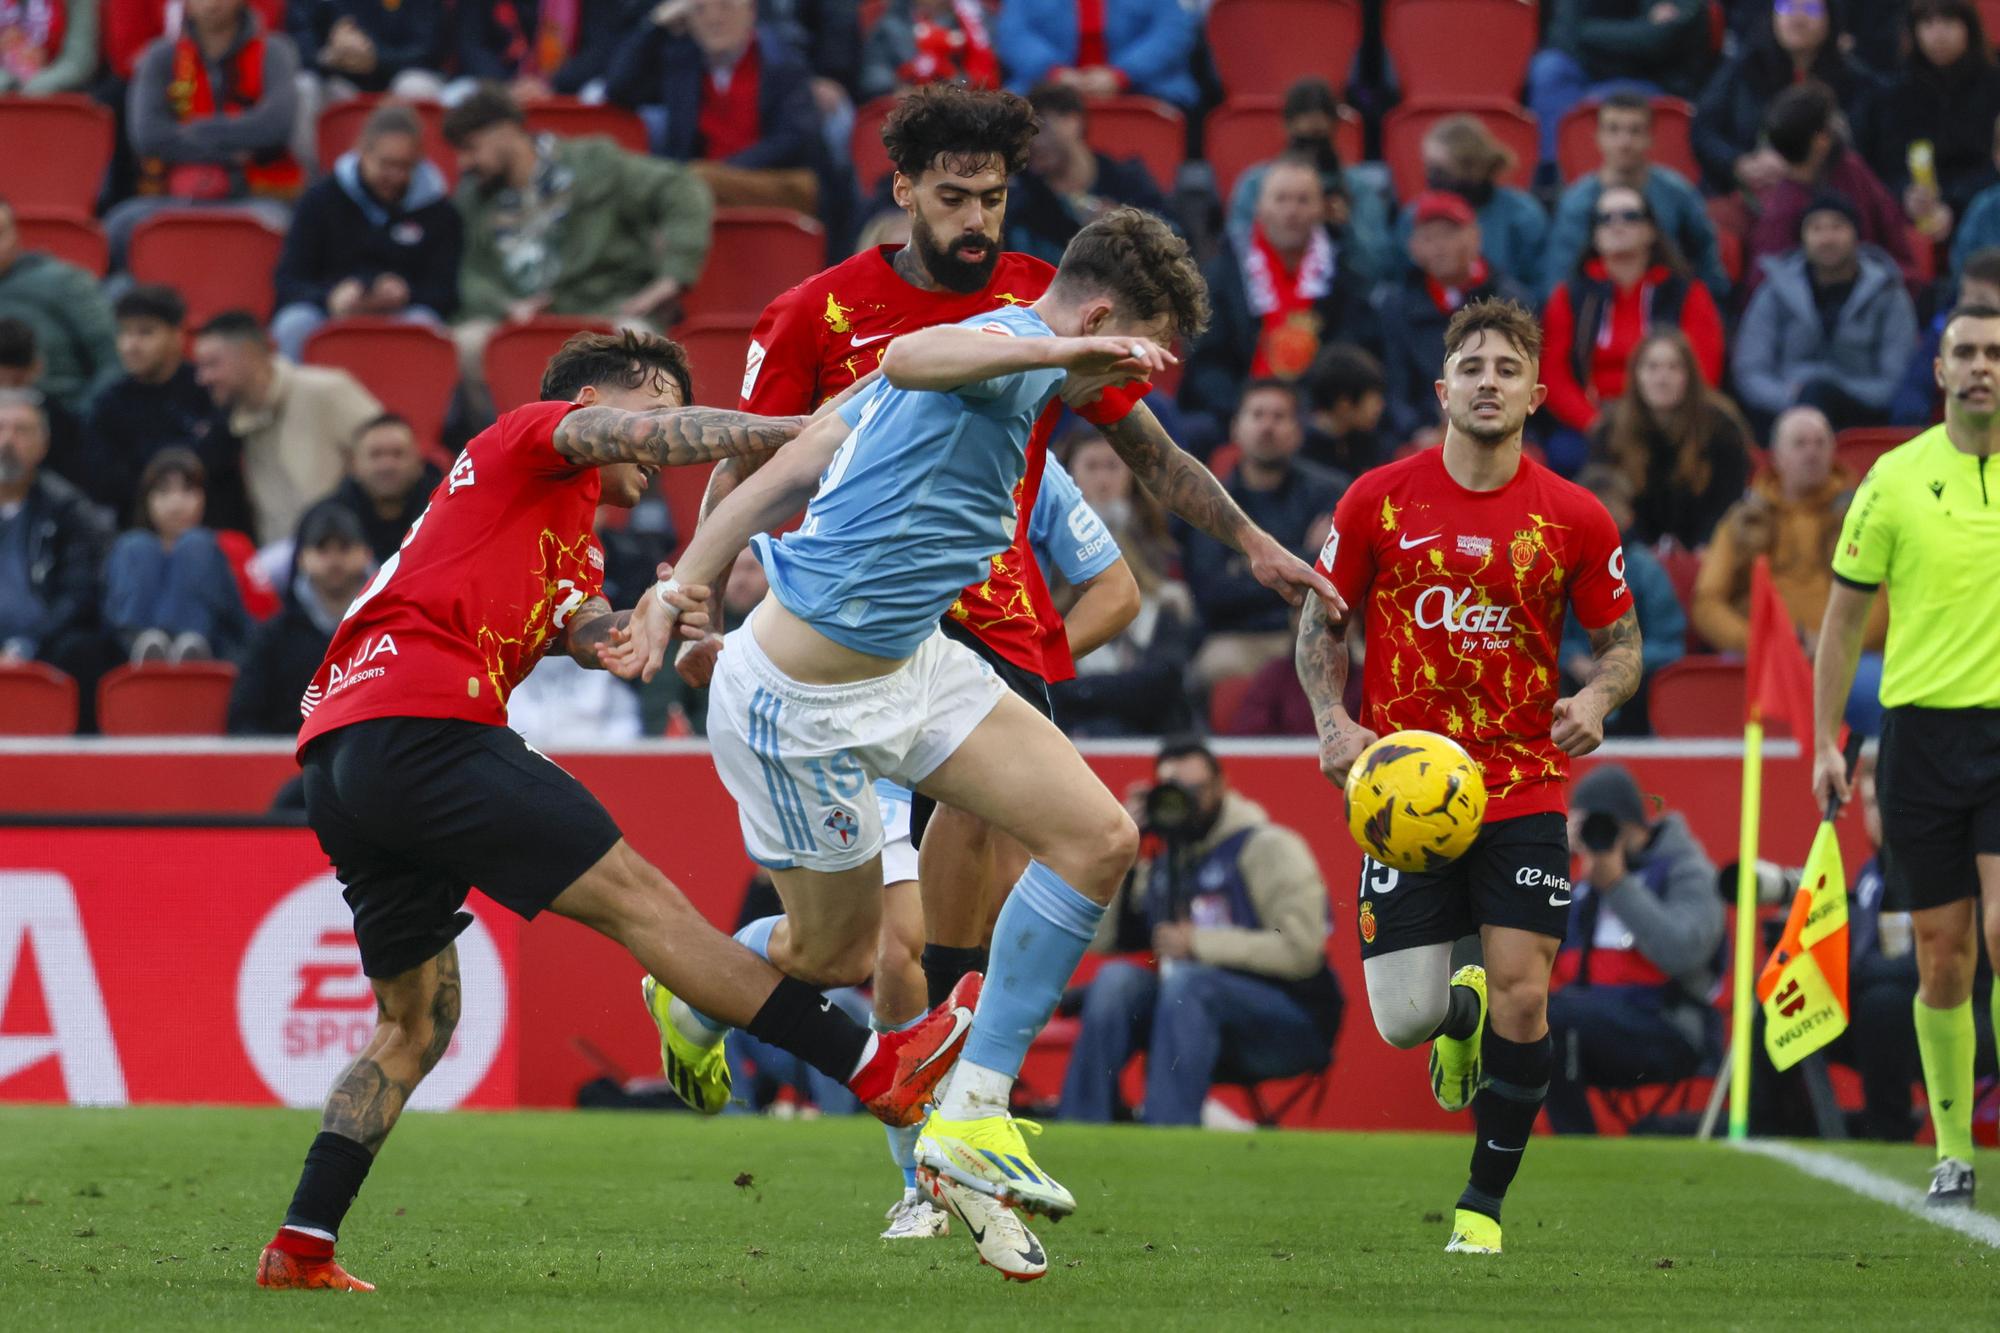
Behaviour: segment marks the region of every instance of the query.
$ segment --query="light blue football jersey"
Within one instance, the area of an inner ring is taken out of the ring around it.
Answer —
[[[1120,548],[1103,522],[1084,500],[1078,487],[1053,453],[1047,459],[1035,506],[1029,518],[1029,541],[1043,570],[1057,569],[1071,586],[1079,585],[1105,571],[1121,557]]]
[[[853,428],[825,472],[800,527],[777,540],[762,534],[752,540],[774,594],[786,608],[838,643],[857,651],[890,659],[908,658],[928,636],[962,589],[987,577],[992,559],[1010,546],[1017,522],[1012,492],[1024,472],[1028,442],[1035,422],[1057,393],[1065,372],[1037,369],[970,384],[949,392],[905,391],[882,381],[847,404],[841,413]],[[1000,335],[1050,337],[1053,331],[1028,307],[1004,307],[962,323]]]

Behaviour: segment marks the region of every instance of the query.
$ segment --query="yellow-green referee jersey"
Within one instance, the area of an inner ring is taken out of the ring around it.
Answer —
[[[1881,456],[1864,479],[1847,514],[1832,562],[1833,576],[1851,587],[1869,591],[1886,584],[1890,615],[1880,695],[1884,707],[1911,706],[1941,709],[2000,708],[2000,455],[1981,459],[1955,449],[1941,424]]]

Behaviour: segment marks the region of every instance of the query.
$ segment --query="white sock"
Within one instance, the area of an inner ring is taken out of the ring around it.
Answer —
[[[669,1007],[669,1018],[677,1032],[691,1042],[703,1048],[711,1047],[722,1041],[728,1029],[714,1027],[707,1023],[678,995],[671,999]]]
[[[1007,1113],[1013,1080],[1008,1074],[961,1059],[950,1076],[949,1084],[937,1109],[943,1118],[953,1120],[979,1119]]]
[[[871,1031],[868,1036],[862,1053],[854,1068],[849,1075],[849,1083],[860,1073],[877,1054],[880,1044],[878,1035]]]

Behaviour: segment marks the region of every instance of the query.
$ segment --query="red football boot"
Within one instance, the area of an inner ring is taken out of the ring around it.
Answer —
[[[915,1025],[902,1031],[878,1034],[877,1052],[847,1085],[875,1117],[890,1125],[907,1126],[919,1123],[935,1089],[957,1059],[969,1033],[983,978],[977,972],[962,977],[946,1000]]]
[[[264,1249],[259,1258],[257,1280],[258,1286],[274,1289],[317,1289],[368,1292],[376,1290],[374,1286],[347,1273],[333,1257],[333,1246],[331,1242],[299,1232],[282,1230]]]

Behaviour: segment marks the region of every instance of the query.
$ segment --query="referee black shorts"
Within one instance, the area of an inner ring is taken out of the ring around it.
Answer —
[[[940,624],[944,635],[965,645],[990,666],[1007,686],[1044,716],[1053,720],[1053,710],[1048,683],[1042,677],[1007,660],[996,652],[975,634],[947,616]],[[910,840],[913,847],[920,848],[923,833],[936,808],[936,802],[921,792],[913,792],[910,821]]]
[[[1937,907],[1978,896],[1977,855],[2000,855],[2000,708],[1937,709],[1901,705],[1885,710],[1876,783],[1885,839],[1897,871],[1890,878],[1889,897],[1902,900],[1884,905],[1916,910]]]
[[[351,723],[312,740],[301,757],[307,820],[334,867],[353,915],[364,973],[372,978],[396,977],[440,954],[473,920],[462,906],[470,887],[530,920],[601,859],[622,836],[611,816],[578,781],[509,728],[456,719],[382,718]]]

